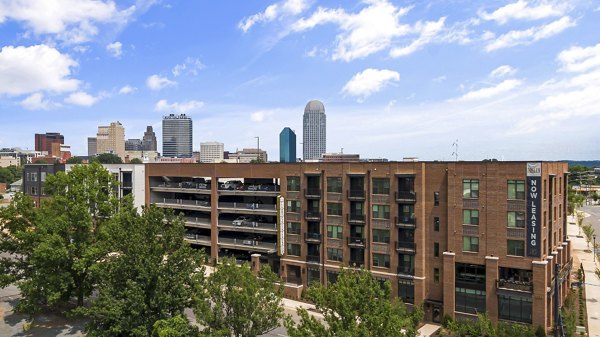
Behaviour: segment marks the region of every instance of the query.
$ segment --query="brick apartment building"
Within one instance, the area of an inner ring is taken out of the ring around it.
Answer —
[[[177,210],[186,216],[187,239],[192,245],[206,248],[213,259],[226,255],[247,259],[254,253],[259,253],[261,262],[267,263],[285,279],[287,294],[296,296],[311,282],[334,282],[341,267],[365,267],[379,279],[391,283],[394,294],[410,304],[424,303],[426,320],[439,322],[444,314],[454,317],[473,317],[476,313],[487,312],[493,321],[503,320],[529,323],[549,328],[553,326],[556,298],[562,303],[568,285],[571,266],[571,246],[566,237],[567,164],[555,162],[404,162],[356,163],[223,164],[146,164],[146,202]]]

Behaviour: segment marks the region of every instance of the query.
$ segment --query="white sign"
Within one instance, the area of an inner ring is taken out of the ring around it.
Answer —
[[[284,197],[280,195],[278,198],[277,220],[278,230],[278,255],[281,256],[285,255],[285,227],[286,229],[285,220],[285,201]]]

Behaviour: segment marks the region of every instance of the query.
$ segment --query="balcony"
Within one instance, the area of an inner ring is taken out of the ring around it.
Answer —
[[[198,183],[186,181],[187,182],[166,182],[153,186],[151,186],[151,190],[161,192],[171,192],[190,193],[211,194],[211,188],[210,184],[202,183]],[[122,186],[125,187],[130,187],[128,186]]]
[[[416,252],[416,245],[414,242],[398,241],[396,243],[396,251],[398,252],[415,254]]]
[[[366,223],[365,222],[365,215],[363,214],[356,214],[350,213],[349,215],[348,213],[348,218],[347,218],[349,223],[362,224]]]
[[[174,199],[173,199],[163,198],[152,201],[159,207],[165,207],[181,209],[200,210],[206,210],[210,211],[211,206],[209,201],[199,200]]]
[[[413,276],[414,274],[414,267],[410,266],[398,266],[397,271],[398,274],[403,275],[409,275]]]
[[[188,233],[185,235],[185,239],[188,243],[206,246],[211,246],[211,238],[210,236],[194,234],[192,233]]]
[[[348,246],[358,248],[365,248],[365,238],[359,237],[349,237],[347,241],[348,242]]]
[[[363,266],[364,266],[364,260],[352,259],[350,259],[349,264],[350,267],[359,268]]]
[[[304,237],[306,242],[309,243],[321,243],[321,234],[319,233],[311,232],[307,232],[309,233],[305,233]]]
[[[363,189],[350,189],[348,192],[348,199],[353,200],[365,200],[365,190]]]
[[[267,253],[271,254],[276,252],[277,245],[276,243],[266,242],[260,241],[253,238],[237,239],[239,238],[219,238],[219,246],[223,248],[230,248],[261,252]]]
[[[501,279],[496,281],[497,287],[497,289],[501,289],[512,290],[527,292],[533,292],[533,283],[531,282],[526,282],[514,281]]]
[[[308,188],[304,190],[305,194],[305,197],[311,199],[320,199],[321,197],[321,190],[318,188]]]
[[[408,216],[403,215],[396,217],[396,226],[399,228],[403,228],[412,229],[416,228],[416,218],[413,216]]]
[[[321,220],[321,213],[317,211],[305,211],[305,218],[306,220],[319,221]]]
[[[306,262],[313,263],[320,263],[320,256],[318,255],[307,255],[306,258]]]
[[[415,203],[416,201],[416,192],[412,191],[397,191],[395,194],[396,201],[399,202],[408,202]]]
[[[232,213],[255,214],[271,214],[276,212],[276,205],[274,204],[249,203],[245,202],[219,202],[218,205],[219,209],[224,210],[222,209],[234,210],[236,211]]]

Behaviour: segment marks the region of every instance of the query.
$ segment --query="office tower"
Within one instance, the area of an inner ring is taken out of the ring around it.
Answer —
[[[97,139],[97,154],[112,153],[118,156],[123,160],[125,159],[125,151],[124,128],[120,122],[113,122],[108,126],[99,126],[96,139]]]
[[[321,155],[326,152],[326,117],[323,103],[317,100],[314,100],[307,103],[303,117],[303,160],[316,160],[320,159]]]
[[[147,128],[144,134],[142,141],[142,150],[145,151],[157,151],[157,141],[156,136],[153,130],[152,126],[147,126]]]
[[[58,154],[55,150],[60,148],[60,145],[64,144],[64,136],[59,133],[47,133],[43,134],[35,134],[35,151],[47,151],[49,156],[60,156],[60,150]],[[51,146],[54,144],[59,144],[58,146]]]
[[[204,142],[200,144],[200,163],[212,163],[219,162],[223,161],[224,157],[224,144],[219,142]]]
[[[261,149],[251,148],[245,148],[240,151],[239,150],[233,153],[228,154],[229,159],[225,162],[234,163],[248,163],[255,162],[258,160],[263,163],[268,163],[268,156],[267,152]]]
[[[280,134],[280,162],[285,163],[289,163],[296,162],[296,136],[295,132],[288,127],[285,127]]]
[[[142,140],[138,139],[129,139],[125,141],[125,151],[142,151],[143,149],[143,144]]]
[[[179,115],[172,114],[163,117],[162,126],[163,150],[162,157],[192,158],[192,147],[193,141],[192,130],[192,119],[184,114]]]
[[[95,156],[97,153],[97,138],[95,137],[88,137],[88,142],[87,140],[88,146],[88,151],[87,155],[90,156]]]

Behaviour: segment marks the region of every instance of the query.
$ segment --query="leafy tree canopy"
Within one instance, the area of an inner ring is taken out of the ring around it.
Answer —
[[[82,164],[83,161],[81,157],[75,156],[71,157],[65,162],[68,164]]]
[[[110,153],[104,153],[98,155],[90,161],[92,161],[92,162],[96,161],[102,164],[121,164],[123,163],[120,157],[114,154]]]
[[[4,167],[0,167],[0,183],[6,183],[7,185],[12,183],[22,178],[22,168],[21,166],[17,166],[11,165],[12,166]]]
[[[134,158],[130,160],[129,163],[132,164],[143,164],[143,161],[139,158]]]

